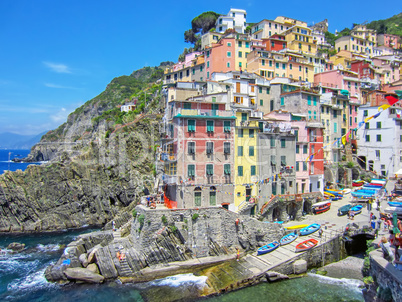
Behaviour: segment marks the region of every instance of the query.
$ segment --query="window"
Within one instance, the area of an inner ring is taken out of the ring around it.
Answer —
[[[207,68],[211,67],[210,66],[210,61],[207,61]]]
[[[365,141],[368,142],[370,142],[370,135],[366,135],[365,137]]]
[[[369,123],[365,123],[365,129],[369,129]]]
[[[227,45],[229,47],[231,47],[231,42],[228,42]]]
[[[238,47],[242,47],[242,41],[238,41]]]
[[[276,164],[276,160],[275,155],[271,155],[271,166],[275,166]]]
[[[195,132],[195,120],[188,120],[187,125],[188,123],[188,132]]]
[[[279,63],[276,63],[276,68],[279,69]]]
[[[195,142],[188,142],[188,153],[191,154],[195,154]]]
[[[242,52],[240,50],[238,53],[238,57],[241,58],[242,58]]]
[[[284,106],[284,97],[281,97],[280,101],[280,105],[283,106]]]
[[[282,69],[285,70],[286,68],[286,64],[284,62],[282,65]]]
[[[193,178],[195,175],[195,165],[188,165],[188,174],[187,174],[189,178]]]
[[[241,138],[243,137],[243,129],[238,129],[238,137]]]
[[[307,145],[303,145],[303,154],[307,154],[308,152],[308,146]]]
[[[231,173],[231,171],[230,164],[224,164],[224,174],[226,175],[230,175]]]
[[[224,142],[224,154],[230,154],[230,142]]]
[[[314,162],[311,162],[310,167],[310,174],[314,174]]]
[[[261,60],[262,66],[265,66],[265,60],[263,59]]]
[[[275,147],[275,137],[271,136],[270,139],[270,145],[271,147]]]
[[[243,176],[243,166],[238,166],[238,176]]]
[[[289,67],[289,69],[292,70],[292,64],[290,62]]]
[[[334,122],[334,133],[337,133],[338,131],[337,124],[338,123]]]
[[[257,166],[253,165],[251,167],[251,176],[255,176],[256,174],[256,167]]]
[[[184,109],[191,109],[191,103],[184,103]]]
[[[308,104],[309,105],[311,105],[311,96],[309,95],[307,96]]]
[[[249,146],[249,155],[250,157],[254,156],[254,146]]]
[[[313,98],[313,105],[316,106],[317,106],[317,99],[315,95]]]
[[[216,191],[210,191],[210,205],[212,206],[216,205]]]
[[[296,131],[295,129],[295,138],[297,143],[298,141],[299,135],[297,134],[299,134],[297,129]]]
[[[281,156],[281,166],[286,166],[286,156]]]
[[[379,134],[378,133],[376,137],[377,141],[377,142],[381,142],[381,135]]]
[[[365,117],[368,116],[368,110],[364,110],[363,113],[364,118]],[[357,109],[357,106],[356,107]]]
[[[224,132],[230,133],[231,129],[231,122],[229,121],[224,121]]]
[[[300,162],[298,160],[296,163],[296,171],[299,171],[300,169],[299,164],[300,166]]]
[[[307,162],[303,162],[303,171],[307,171]]]
[[[296,153],[299,154],[300,152],[300,146],[298,145],[296,145]]]
[[[207,164],[206,167],[206,174],[210,176],[213,175],[213,164]]]
[[[194,192],[194,202],[195,206],[201,206],[201,192],[197,191],[199,192]]]
[[[299,71],[301,72],[302,71],[302,67],[300,65],[299,67]]]
[[[263,106],[263,101],[264,100],[260,99],[260,106]]]
[[[281,148],[286,148],[286,141],[283,137],[281,140]]]
[[[249,136],[250,138],[254,138],[254,129],[249,129]]]
[[[231,56],[231,52],[229,50],[227,53],[227,57],[230,58]]]
[[[377,129],[381,129],[381,122],[377,122]]]
[[[207,78],[211,77],[210,76],[210,72],[208,70],[207,74]]]
[[[247,113],[243,113],[241,114],[242,116],[242,121],[247,121]]]
[[[209,154],[213,154],[213,142],[206,142],[206,153]]]
[[[207,132],[214,132],[214,121],[207,121]]]
[[[249,48],[249,42],[245,42],[246,49],[247,48]]]
[[[243,146],[238,146],[238,156],[243,156]]]
[[[380,159],[380,150],[375,150],[375,154],[377,159]]]
[[[276,189],[276,183],[272,183],[272,194],[275,195],[276,195],[277,191],[276,193],[277,190]]]

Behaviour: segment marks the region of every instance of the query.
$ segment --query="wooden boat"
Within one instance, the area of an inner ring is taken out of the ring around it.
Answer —
[[[343,198],[338,196],[336,197],[332,197],[331,199],[332,201],[336,201],[341,199]]]
[[[326,191],[324,191],[324,195],[327,196],[331,197],[335,197],[335,195]]]
[[[277,241],[273,241],[275,242],[268,243],[268,244],[261,247],[257,250],[257,255],[262,255],[271,252],[280,246],[279,242]]]
[[[318,240],[311,238],[309,239],[304,241],[300,243],[296,246],[296,252],[302,252],[308,250],[312,248],[318,244]]]
[[[297,237],[298,239],[298,235],[294,233],[291,233],[286,235],[280,239],[280,243],[281,245],[285,245],[290,243],[294,241]]]
[[[392,207],[402,207],[402,202],[401,202],[392,201],[388,202],[388,205]]]
[[[364,182],[365,181],[359,182],[357,182],[353,181],[352,184],[353,187],[358,187],[363,186]]]
[[[314,223],[300,230],[300,236],[303,236],[311,234],[319,230],[320,229],[320,225],[316,223]]]
[[[325,212],[329,210],[332,202],[324,201],[312,205],[312,209],[314,214],[319,214]]]
[[[338,211],[338,216],[341,216],[346,215],[353,206],[350,204],[346,204],[348,205],[345,205],[339,208]]]
[[[357,206],[353,206],[350,210],[350,211],[354,212],[355,215],[360,214],[362,210],[363,206],[361,205],[355,205]]]
[[[329,189],[325,189],[324,192],[325,193],[333,194],[334,196],[338,196],[343,197],[343,195],[342,191],[338,190]]]
[[[284,228],[287,230],[291,230],[304,228],[310,225],[308,224],[299,224],[301,225],[297,225]]]
[[[347,194],[351,193],[352,190],[350,189],[344,189],[342,190],[343,194]]]

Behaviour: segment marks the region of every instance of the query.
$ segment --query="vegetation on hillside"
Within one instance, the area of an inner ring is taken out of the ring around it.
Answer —
[[[373,21],[367,24],[367,28],[371,29],[375,29],[377,32],[377,34],[389,34],[402,36],[402,13],[393,16],[387,19],[381,20]]]

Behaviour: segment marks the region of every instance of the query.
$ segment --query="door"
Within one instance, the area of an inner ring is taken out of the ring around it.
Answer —
[[[212,116],[216,116],[217,114],[217,110],[219,110],[219,104],[212,104]]]
[[[246,201],[248,202],[251,196],[251,192],[252,192],[251,188],[246,188]]]

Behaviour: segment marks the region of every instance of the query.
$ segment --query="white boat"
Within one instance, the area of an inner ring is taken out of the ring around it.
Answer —
[[[394,212],[398,214],[396,215],[402,215],[402,207],[392,207],[390,206],[384,209],[385,214],[386,213],[393,214]]]
[[[343,194],[349,194],[353,191],[350,189],[344,189],[342,190]]]

